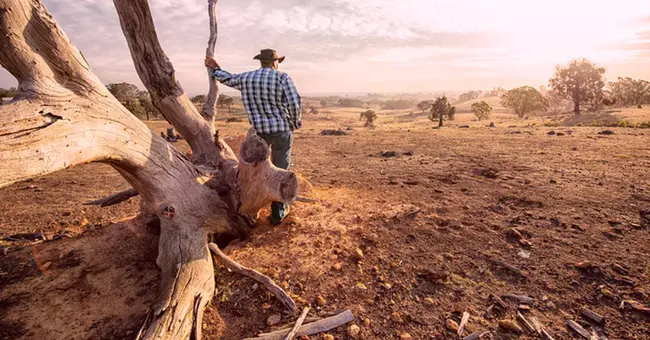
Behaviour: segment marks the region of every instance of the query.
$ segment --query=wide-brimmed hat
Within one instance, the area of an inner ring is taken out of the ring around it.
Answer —
[[[278,56],[277,52],[275,50],[271,49],[262,49],[259,54],[254,57],[254,59],[264,61],[271,61],[278,60],[279,63],[282,63],[285,58],[285,56]]]

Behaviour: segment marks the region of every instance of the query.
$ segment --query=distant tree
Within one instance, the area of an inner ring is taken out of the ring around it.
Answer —
[[[489,91],[487,92],[487,96],[495,96],[499,97],[503,95],[506,91],[507,92],[504,88],[500,87],[496,87]]]
[[[479,102],[472,103],[471,107],[471,111],[475,114],[479,121],[483,119],[489,119],[490,116],[493,109],[492,108],[487,102],[483,101],[479,101]]]
[[[311,106],[310,109],[310,113],[313,114],[318,114],[319,112],[319,111],[315,106]]]
[[[439,121],[439,127],[443,127],[443,121],[446,117],[449,120],[453,120],[455,115],[455,106],[452,106],[446,96],[442,96],[437,98],[432,104],[430,109],[429,118],[432,122]]]
[[[366,111],[360,113],[360,120],[366,119],[365,120],[365,125],[366,127],[370,127],[374,126],[374,122],[378,116],[377,115],[374,110],[366,110]]]
[[[343,107],[354,108],[365,108],[367,104],[363,101],[358,99],[342,98],[338,100],[338,104]]]
[[[424,100],[426,101],[421,101],[421,102],[417,104],[417,108],[421,110],[423,114],[426,111],[430,110],[431,106],[433,105],[433,101],[429,100]]]
[[[459,96],[459,102],[464,102],[479,98],[482,92],[483,91],[471,91],[464,93]]]
[[[608,85],[611,95],[619,105],[628,106],[632,105],[637,106],[650,103],[650,82],[640,79],[635,79],[627,77],[623,78],[619,77],[616,82],[610,82]]]
[[[402,110],[411,108],[415,105],[415,101],[406,99],[400,99],[398,100],[392,100],[384,101],[381,105],[382,109],[393,110]]]
[[[574,105],[574,114],[579,115],[581,111],[581,104],[587,104],[603,97],[602,92],[605,84],[604,79],[605,69],[585,59],[571,61],[567,66],[563,67],[558,65],[554,75],[549,81],[551,88],[556,92],[564,97],[573,101]]]
[[[203,104],[205,101],[206,96],[201,94],[202,95],[196,95],[194,96],[190,99],[192,103],[197,104]]]
[[[109,92],[123,104],[129,101],[132,101],[138,98],[138,95],[140,91],[137,86],[126,82],[120,83],[111,83],[107,85]]]
[[[320,100],[320,106],[323,108],[327,107],[328,102],[325,100]]]
[[[546,111],[548,104],[546,98],[535,88],[528,86],[523,86],[509,91],[502,95],[501,100],[501,104],[505,107],[513,111],[518,117],[522,118],[528,114],[541,111]]]
[[[227,107],[229,112],[230,114],[231,112],[231,108],[234,103],[234,98],[230,96],[224,94],[220,94],[219,96],[218,103],[218,107],[221,108]]]
[[[18,92],[16,88],[17,87],[12,87],[8,89],[0,88],[0,98],[12,98],[16,96]]]

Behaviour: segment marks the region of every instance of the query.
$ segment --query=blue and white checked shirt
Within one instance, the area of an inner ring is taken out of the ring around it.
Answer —
[[[288,74],[269,68],[261,68],[257,70],[238,74],[231,74],[225,70],[215,69],[213,73],[216,79],[223,84],[241,91],[243,103],[248,115],[249,120],[254,129],[259,133],[268,134],[299,129],[302,125],[301,118],[301,98],[292,80]]]

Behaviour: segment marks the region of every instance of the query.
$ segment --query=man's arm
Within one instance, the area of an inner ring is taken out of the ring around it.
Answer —
[[[241,80],[241,74],[232,74],[226,71],[219,68],[215,68],[217,69],[213,69],[213,74],[215,78],[221,83],[225,85],[236,89],[240,91],[242,87]]]
[[[287,105],[290,122],[292,126],[295,130],[299,129],[302,125],[301,118],[302,114],[301,103],[301,98],[291,78],[287,74],[282,84],[283,86],[284,99],[286,100],[285,104]]]
[[[212,70],[211,72],[215,78],[221,83],[227,86],[240,90],[242,86],[241,81],[241,74],[232,74],[226,71],[221,69],[218,63],[214,57],[210,56],[206,56],[205,61],[205,66]]]

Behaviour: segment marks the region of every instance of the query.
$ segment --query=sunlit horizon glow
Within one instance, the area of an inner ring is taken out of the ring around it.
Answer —
[[[280,69],[290,73],[302,93],[453,91],[527,85],[537,86],[546,84],[556,65],[568,63],[572,59],[585,57],[606,68],[608,81],[622,75],[650,80],[650,0],[622,0],[615,2],[576,0],[548,0],[543,2],[528,0],[333,0],[300,1],[296,0],[220,0],[218,4],[219,36],[217,55],[221,65],[232,72],[242,72],[258,66],[251,58],[261,48],[272,47],[288,57]],[[127,81],[141,86],[123,38],[112,2],[103,0],[42,0],[72,41],[84,54],[97,74],[105,83]],[[190,95],[207,91],[206,73],[201,64],[208,32],[206,0],[152,0],[151,5],[159,36],[164,49],[174,64],[178,79]],[[0,87],[15,86],[15,81],[5,70],[0,75]]]

